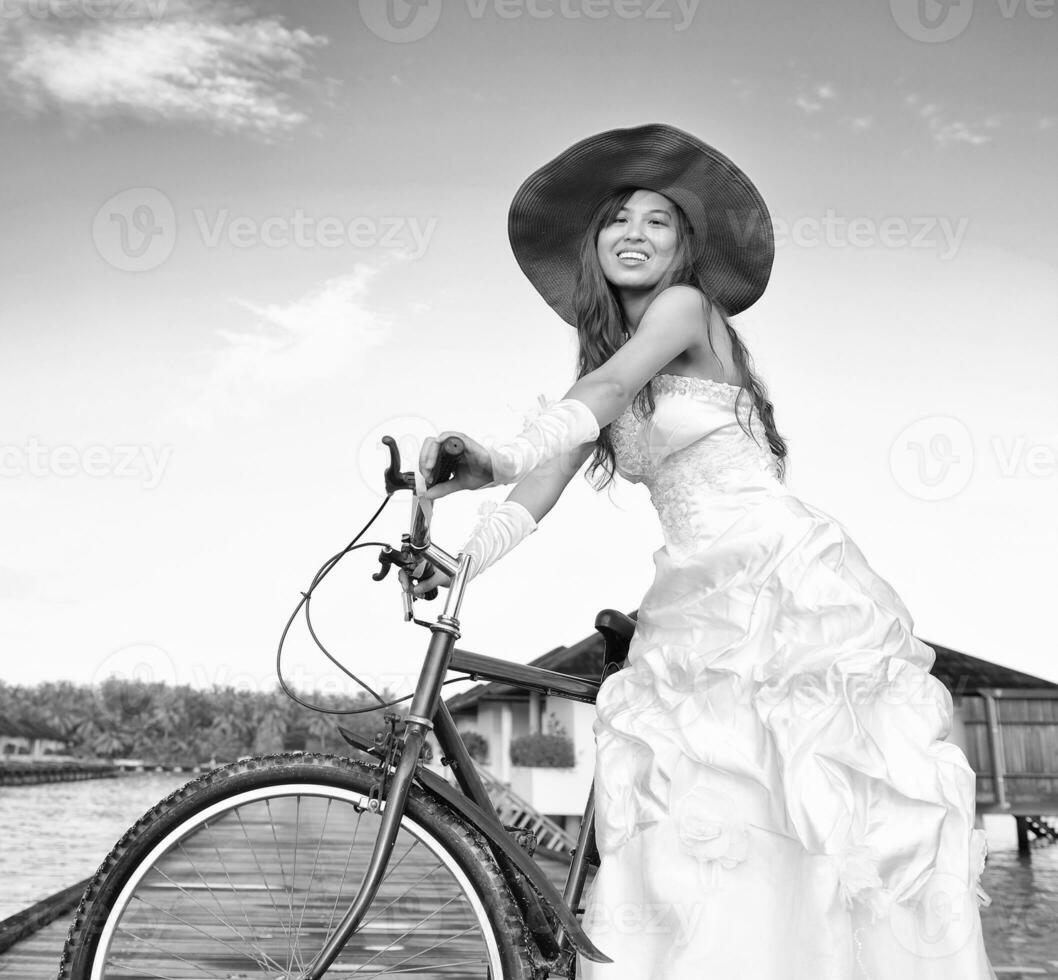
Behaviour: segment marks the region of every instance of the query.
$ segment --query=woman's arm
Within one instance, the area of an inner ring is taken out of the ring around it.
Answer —
[[[460,550],[473,552],[479,561],[471,569],[472,576],[492,564],[515,547],[537,528],[537,524],[553,507],[570,481],[594,450],[594,442],[579,447],[567,456],[546,462],[535,468],[518,483],[502,504],[486,517]],[[450,579],[442,570],[436,569],[431,577],[417,582],[411,589],[418,598],[436,587],[449,587]],[[400,575],[407,576],[406,572],[402,569]]]
[[[577,381],[564,397],[576,399],[585,403],[595,416],[601,429],[614,420],[630,405],[638,392],[664,367],[685,351],[708,341],[709,327],[704,298],[699,290],[691,286],[677,285],[663,290],[649,305],[636,331],[606,362]]]
[[[520,504],[527,509],[538,524],[553,507],[573,477],[595,449],[595,443],[587,443],[577,447],[571,454],[557,457],[535,468],[518,483],[506,499]]]
[[[431,500],[461,489],[476,489],[501,484],[520,483],[549,459],[567,457],[566,464],[554,472],[554,480],[567,473],[566,484],[578,467],[569,470],[575,459],[585,460],[578,450],[585,445],[593,445],[600,430],[621,415],[642,388],[664,367],[684,352],[709,340],[709,327],[703,294],[693,286],[677,285],[663,290],[649,305],[634,333],[606,362],[577,381],[565,396],[539,417],[519,436],[487,448],[459,432],[447,431],[426,439],[420,452],[419,469],[430,483],[440,444],[449,436],[462,436],[466,444],[466,457],[458,463],[453,478],[426,491]]]

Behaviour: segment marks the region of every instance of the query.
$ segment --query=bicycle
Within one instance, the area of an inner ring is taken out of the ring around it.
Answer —
[[[86,888],[64,946],[59,980],[112,980],[135,977],[251,977],[278,980],[317,980],[325,976],[472,977],[511,980],[575,975],[577,953],[596,962],[611,962],[586,936],[578,919],[585,882],[598,857],[594,842],[594,794],[590,790],[561,893],[533,858],[534,835],[502,824],[440,693],[449,672],[474,680],[501,681],[539,693],[594,703],[602,678],[624,660],[636,621],[616,610],[602,610],[594,623],[605,639],[603,677],[595,681],[454,649],[471,556],[453,556],[430,541],[431,503],[413,494],[410,529],[398,550],[381,544],[379,580],[395,565],[408,574],[401,575],[405,621],[415,618],[410,575],[426,580],[438,566],[451,578],[443,610],[434,623],[414,619],[432,634],[406,717],[387,712],[388,732],[373,743],[339,725],[343,738],[370,761],[327,755],[285,754],[252,758],[221,767],[186,784],[148,811],[117,843]],[[397,442],[385,435],[390,457],[385,476],[387,499],[350,545],[322,567],[302,603],[337,560],[355,548],[379,546],[377,542],[357,543],[397,490],[415,489],[415,472],[401,472]],[[457,785],[423,766],[423,749],[432,730]],[[436,479],[447,479],[464,446],[453,437],[444,443]]]

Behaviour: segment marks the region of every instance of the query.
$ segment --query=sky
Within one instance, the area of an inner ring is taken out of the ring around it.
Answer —
[[[1058,14],[1043,0],[756,3],[660,0],[451,0],[206,4],[191,0],[0,0],[0,680],[94,682],[112,674],[181,683],[270,688],[280,630],[318,566],[353,538],[382,502],[383,433],[398,439],[409,470],[423,438],[451,428],[478,438],[517,434],[541,399],[559,399],[575,381],[575,334],[536,294],[515,263],[506,238],[506,209],[522,180],[573,142],[606,129],[663,121],[690,131],[732,158],[758,186],[771,211],[778,247],[765,296],[734,320],[774,403],[792,492],[839,520],[910,610],[918,637],[1058,681],[1053,621],[1058,473],[1058,199],[1053,178],[1058,164]],[[463,606],[461,647],[522,662],[588,635],[599,608],[635,609],[651,582],[662,535],[645,487],[622,482],[599,494],[579,475],[530,539],[471,584]],[[314,594],[314,626],[333,653],[380,685],[407,692],[430,633],[403,619],[396,575],[375,583],[378,547],[353,551]],[[433,539],[454,553],[486,504],[503,500],[511,488],[494,488],[437,502]],[[299,626],[289,637],[286,670],[301,689],[346,690]],[[396,494],[363,539],[397,545],[408,524],[410,496]],[[433,619],[442,606],[418,603],[417,615]]]

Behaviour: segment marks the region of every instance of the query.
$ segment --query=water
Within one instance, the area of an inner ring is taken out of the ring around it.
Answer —
[[[120,777],[0,788],[0,827],[3,833],[3,847],[0,851],[0,879],[5,885],[0,891],[0,920],[78,881],[91,876],[116,842],[129,826],[154,804],[195,775],[191,773],[130,773]]]
[[[0,825],[4,832],[4,845],[0,855],[0,920],[69,885],[91,875],[123,832],[152,805],[192,777],[189,773],[128,774],[120,778],[0,788]],[[1018,976],[1016,967],[1025,967],[1025,976],[1058,976],[1058,845],[1034,849],[1030,860],[1017,855],[1014,818],[988,816],[984,819],[990,851],[981,884],[992,899],[991,907],[981,909],[986,945],[992,964]]]
[[[981,884],[992,899],[991,905],[981,910],[986,949],[994,967],[1025,967],[1024,976],[1043,977],[1058,977],[1058,844],[1033,848],[1031,856],[1022,858],[1017,852],[1014,817],[985,816],[985,828],[988,835],[989,852]],[[1022,976],[1010,968],[1007,975]],[[1054,817],[1045,818],[1054,825]]]

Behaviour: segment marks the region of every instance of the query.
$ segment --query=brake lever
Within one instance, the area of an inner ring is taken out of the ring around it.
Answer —
[[[413,592],[412,574],[406,567],[402,567],[399,575],[402,587],[402,602],[405,622],[414,619],[414,601],[416,597]],[[437,597],[439,591],[436,586],[420,597],[431,601]],[[417,577],[420,581],[424,578],[428,578],[432,573],[433,565],[427,561],[423,571],[423,575]]]
[[[381,441],[389,450],[389,464],[383,473],[387,495],[403,488],[416,492],[418,486],[415,471],[403,472],[400,468],[400,453],[396,440],[391,436],[383,435]],[[435,469],[436,482],[443,482],[451,475],[456,464],[465,451],[465,443],[458,437],[452,436],[443,441]],[[411,575],[401,563],[404,574],[401,579],[405,622],[414,619],[413,604],[415,597],[412,590]],[[418,536],[428,530],[432,509],[432,501],[420,501],[419,507],[413,509],[413,513],[418,515],[413,529]],[[390,556],[396,553],[386,545],[378,557],[384,568],[372,576],[376,582],[384,578],[395,559]],[[430,561],[426,560],[419,580],[430,578],[436,569]],[[430,602],[437,598],[439,590],[436,586],[421,596]],[[411,543],[412,535],[404,534],[401,542],[406,549]],[[426,514],[424,520],[421,508],[426,504]],[[422,542],[423,547],[429,544],[428,538]]]
[[[389,465],[384,472],[385,485],[387,494],[403,489],[415,490],[414,472],[401,472],[400,467],[400,453],[396,440],[388,435],[383,435],[381,441],[389,448],[390,460]]]
[[[373,581],[380,581],[388,575],[391,567],[397,561],[392,556],[399,553],[387,545],[384,545],[381,550],[378,556],[378,560],[382,567],[378,572],[372,574]]]

